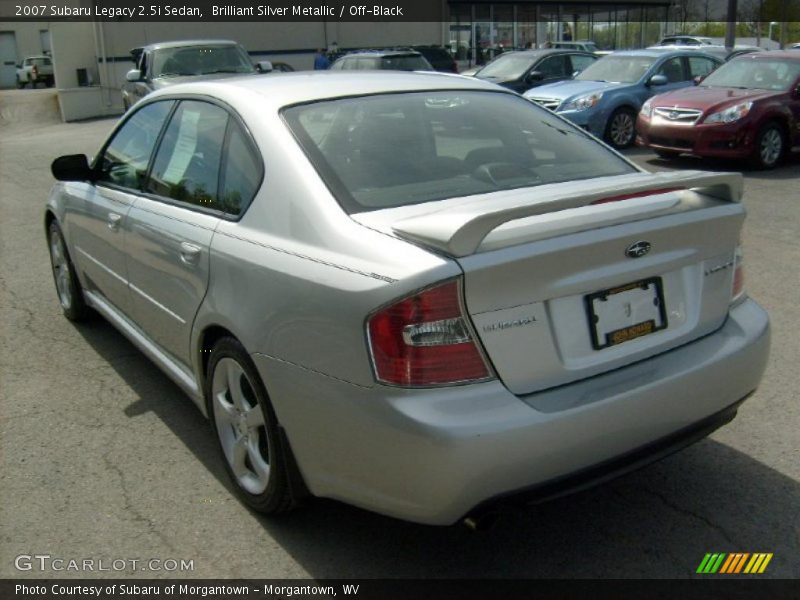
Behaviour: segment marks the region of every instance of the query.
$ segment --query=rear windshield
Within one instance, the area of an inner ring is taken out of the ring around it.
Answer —
[[[392,55],[381,57],[381,69],[414,71],[415,70],[431,70],[431,65],[422,55],[416,54],[414,55]]]
[[[541,57],[522,54],[509,54],[500,57],[488,64],[476,74],[479,78],[492,79],[510,80],[519,78],[530,68],[534,61]]]
[[[287,124],[343,208],[349,214],[503,190],[636,172],[630,164],[590,138],[582,131],[521,97],[507,93],[471,91],[433,91],[371,96],[324,101],[286,108],[282,113]]]

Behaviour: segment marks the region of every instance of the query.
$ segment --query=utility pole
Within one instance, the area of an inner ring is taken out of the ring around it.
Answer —
[[[737,0],[728,0],[727,19],[725,41],[725,47],[730,50],[735,46],[735,39],[737,15]]]

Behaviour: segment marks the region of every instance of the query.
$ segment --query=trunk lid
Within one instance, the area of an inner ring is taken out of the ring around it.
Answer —
[[[589,190],[585,182],[571,182],[352,215],[360,223],[425,246],[455,259],[464,272],[465,305],[476,333],[501,381],[515,394],[525,394],[592,376],[671,349],[720,328],[727,315],[733,278],[734,257],[745,212],[740,202],[742,183],[740,174],[684,172],[653,174],[641,173],[593,180]]]

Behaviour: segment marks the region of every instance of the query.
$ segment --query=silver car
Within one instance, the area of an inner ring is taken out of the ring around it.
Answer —
[[[183,84],[152,93],[125,115],[91,162],[83,155],[63,156],[52,163],[56,182],[46,205],[45,223],[59,301],[67,318],[78,320],[95,310],[124,333],[187,393],[210,419],[232,480],[247,505],[269,514],[289,509],[307,494],[336,499],[402,519],[441,526],[483,514],[504,503],[551,498],[645,464],[702,437],[733,418],[740,402],[757,387],[768,359],[768,315],[744,292],[739,242],[744,216],[741,175],[698,172],[646,173],[574,125],[507,90],[478,80],[443,74],[323,72]]]

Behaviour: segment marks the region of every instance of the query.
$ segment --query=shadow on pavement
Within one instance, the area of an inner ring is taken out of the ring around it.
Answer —
[[[275,518],[257,517],[267,533],[315,578],[420,578],[649,577],[691,577],[706,552],[774,552],[768,576],[799,577],[800,544],[800,484],[741,452],[709,438],[661,462],[606,485],[542,505],[503,515],[491,530],[474,533],[462,526],[432,527],[398,521],[329,500],[313,499],[295,512]],[[100,318],[77,329],[91,346],[110,364],[138,396],[137,401],[121,409],[129,417],[153,411],[225,487],[232,491],[209,426],[190,399],[111,326]],[[786,520],[786,515],[795,515],[793,523]]]

